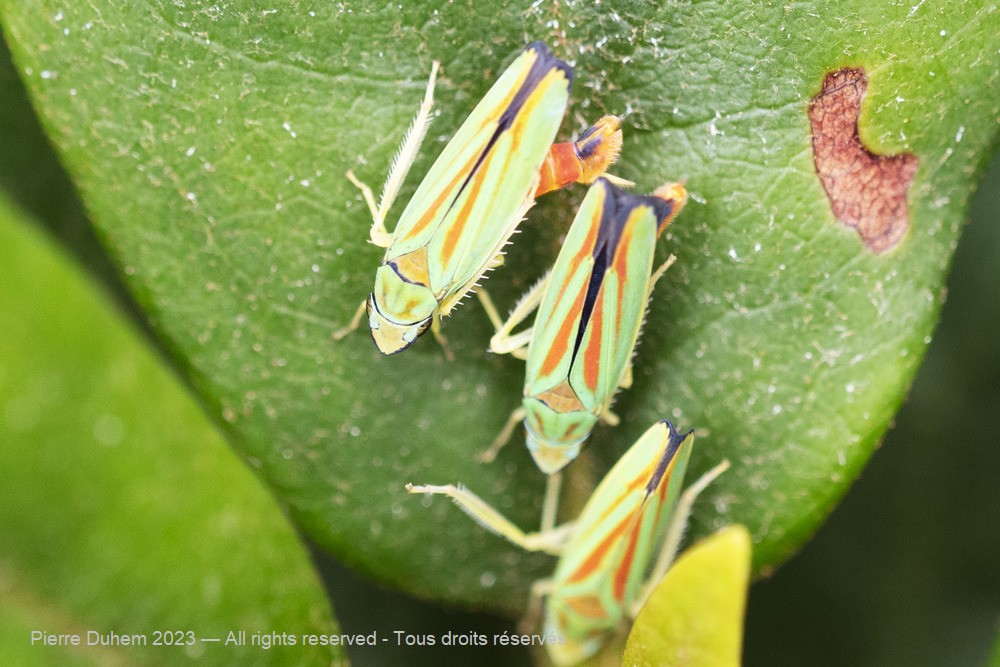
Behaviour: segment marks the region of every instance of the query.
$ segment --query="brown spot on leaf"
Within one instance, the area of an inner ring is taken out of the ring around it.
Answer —
[[[867,78],[862,68],[844,68],[826,75],[822,90],[812,101],[809,111],[815,167],[831,204],[832,211],[840,222],[857,230],[863,241],[873,252],[880,253],[895,246],[904,235],[909,225],[907,193],[919,163],[918,158],[910,153],[894,155],[875,155],[864,146],[857,131],[861,101],[867,89]]]

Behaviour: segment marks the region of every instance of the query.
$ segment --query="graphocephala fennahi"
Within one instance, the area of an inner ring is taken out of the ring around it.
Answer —
[[[391,234],[385,230],[385,218],[426,133],[438,63],[434,64],[423,104],[398,153],[377,207],[370,189],[348,173],[348,177],[361,189],[372,214],[371,242],[387,249],[376,275],[374,289],[348,326],[333,335],[339,339],[358,326],[365,311],[375,344],[385,354],[399,353],[430,327],[443,344],[439,329],[441,317],[447,316],[490,267],[500,264],[501,251],[538,194],[576,181],[591,182],[614,161],[622,143],[618,117],[604,117],[567,150],[552,146],[567,105],[573,70],[539,41],[530,46],[508,67],[443,150],[415,192]]]
[[[545,596],[545,631],[566,642],[545,645],[553,662],[559,665],[574,665],[597,652],[606,634],[626,618],[634,618],[651,591],[667,571],[676,552],[694,499],[708,484],[729,467],[728,461],[721,462],[680,495],[680,491],[694,440],[693,431],[680,434],[668,420],[655,423],[625,453],[595,488],[576,521],[538,533],[525,533],[466,488],[459,486],[406,486],[411,493],[446,494],[483,526],[529,551],[542,551],[560,556],[553,576],[534,585],[528,618],[537,615],[538,602]],[[650,566],[658,549],[655,565]]]
[[[553,525],[560,470],[577,456],[599,418],[614,425],[618,420],[609,409],[618,387],[631,383],[631,360],[652,289],[673,260],[673,256],[653,273],[655,242],[686,202],[684,186],[673,183],[662,186],[649,196],[629,194],[601,177],[588,191],[549,275],[524,296],[504,324],[486,293],[479,294],[498,332],[491,341],[491,351],[526,357],[526,372],[522,405],[513,412],[501,434],[480,458],[489,462],[507,441],[519,421],[524,421],[527,446],[539,468],[551,477],[543,512],[542,529]],[[511,330],[538,307],[533,327],[513,335]]]

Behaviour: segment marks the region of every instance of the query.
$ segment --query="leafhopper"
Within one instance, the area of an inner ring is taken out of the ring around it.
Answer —
[[[402,213],[392,233],[386,231],[385,218],[417,154],[428,125],[438,64],[434,63],[422,105],[396,156],[377,206],[371,190],[348,172],[348,176],[361,190],[373,217],[370,242],[386,249],[371,295],[363,302],[350,324],[333,335],[337,340],[358,327],[365,313],[375,343],[383,354],[399,353],[429,328],[444,345],[439,324],[477,284],[486,271],[502,262],[502,249],[538,195],[576,181],[591,183],[615,160],[621,146],[620,118],[606,115],[575,142],[552,145],[567,105],[574,72],[539,41],[524,51],[501,76],[439,155]]]
[[[484,527],[528,551],[541,551],[560,556],[552,577],[534,584],[528,618],[536,617],[539,605],[544,597],[544,633],[561,641],[545,644],[551,658],[557,665],[574,665],[597,652],[607,633],[628,618],[634,618],[652,590],[666,572],[674,558],[695,497],[730,465],[727,460],[712,468],[682,494],[683,479],[694,442],[693,430],[680,434],[668,420],[655,423],[624,454],[595,488],[576,521],[536,533],[525,533],[473,493],[461,486],[406,486],[409,492],[447,495]]]
[[[502,322],[486,292],[480,292],[481,301],[498,331],[491,341],[491,350],[527,359],[522,403],[511,416],[498,438],[479,458],[489,462],[510,438],[517,423],[523,420],[528,448],[539,468],[550,477],[542,521],[543,530],[554,523],[560,470],[576,457],[599,419],[614,425],[619,420],[609,409],[619,387],[631,385],[631,361],[652,289],[675,258],[671,257],[653,272],[655,242],[687,201],[684,186],[674,183],[664,185],[648,196],[630,194],[602,177],[588,191],[550,273],[523,296],[506,322]],[[533,327],[513,334],[512,330],[537,308]]]

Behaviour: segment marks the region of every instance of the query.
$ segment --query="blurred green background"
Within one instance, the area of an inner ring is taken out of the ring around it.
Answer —
[[[754,584],[750,597],[745,658],[748,665],[984,665],[997,634],[1000,611],[1000,503],[996,482],[1000,471],[1000,353],[996,340],[1000,327],[1000,224],[1000,160],[994,160],[973,202],[970,221],[956,252],[942,321],[907,402],[882,447],[840,507],[804,550],[771,578]],[[36,120],[4,47],[0,55],[0,183],[9,195],[42,222],[117,298],[126,312],[136,314]],[[513,627],[507,620],[441,609],[380,590],[316,553],[344,631],[366,631],[378,627],[431,632],[474,627],[486,632]],[[525,656],[508,652],[489,654],[475,652],[477,664],[516,664]],[[393,657],[381,650],[352,653],[354,664],[387,664]],[[429,664],[455,660],[459,653],[427,650],[420,655]],[[417,664],[409,653],[407,664]]]

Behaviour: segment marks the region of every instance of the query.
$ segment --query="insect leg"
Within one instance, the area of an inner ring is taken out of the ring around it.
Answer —
[[[370,210],[373,222],[370,232],[371,243],[386,248],[392,243],[392,234],[386,230],[385,219],[414,160],[428,128],[433,101],[433,92],[439,65],[439,61],[434,61],[423,101],[417,115],[411,124],[392,162],[382,193],[379,205],[376,206],[371,189],[356,178],[352,171],[348,170],[346,177],[361,190]]]
[[[562,478],[561,471],[548,476],[542,510],[540,530],[544,533],[550,531],[554,528],[557,516],[558,507]]]
[[[512,333],[513,329],[527,319],[538,307],[543,297],[552,272],[548,272],[520,298],[508,317],[506,321],[501,321],[497,310],[487,295],[486,299],[481,299],[483,306],[495,327],[496,331],[490,342],[490,350],[495,353],[502,354],[509,353],[518,358],[524,358],[527,346],[533,334],[533,328],[529,328],[517,333]]]
[[[646,297],[648,302],[648,300],[656,283],[673,264],[676,260],[676,257],[672,253],[665,262],[654,271],[648,284]]]
[[[531,586],[528,607],[524,616],[518,624],[518,631],[525,634],[528,634],[540,625],[543,609],[543,599],[552,592],[553,586],[553,581],[546,579],[542,579],[534,582]]]
[[[606,424],[613,427],[618,426],[621,420],[617,414],[611,411],[609,407],[605,407],[599,415],[599,419]]]
[[[488,448],[477,455],[477,460],[484,463],[488,463],[494,461],[498,453],[507,443],[510,439],[516,427],[524,418],[526,413],[523,407],[517,407],[511,414],[501,431]]]
[[[465,512],[478,523],[488,530],[504,538],[527,551],[539,551],[558,556],[575,524],[566,524],[545,532],[525,533],[477,495],[461,485],[419,485],[407,484],[405,488],[410,493],[425,493],[448,496]]]
[[[335,340],[340,340],[358,328],[367,310],[367,299],[362,301],[360,305],[348,325],[332,333],[332,338]]]
[[[431,325],[431,331],[434,337],[443,349],[445,356],[448,361],[454,361],[455,357],[449,346],[447,338],[441,333],[441,319],[439,313],[434,313]]]
[[[385,230],[384,219],[381,217],[374,200],[374,196],[371,188],[357,178],[351,169],[344,174],[361,192],[367,204],[372,217],[373,221],[369,234],[370,242],[378,247],[387,248],[391,245],[393,235]]]

